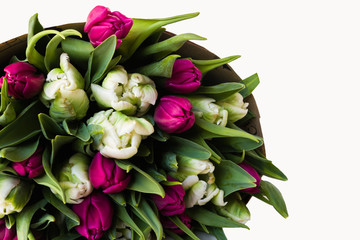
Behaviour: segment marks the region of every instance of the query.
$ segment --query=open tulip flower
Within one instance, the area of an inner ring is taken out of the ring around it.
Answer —
[[[257,107],[251,94],[259,82],[257,73],[243,80],[226,64],[237,59],[239,55],[220,58],[188,40],[207,40],[193,33],[173,34],[166,31],[165,25],[196,17],[198,12],[163,18],[145,19],[128,17],[105,6],[96,6],[89,13],[85,23],[68,24],[43,29],[36,14],[30,18],[28,34],[0,45],[0,61],[5,74],[0,81],[0,240],[73,240],[77,239],[98,240],[115,240],[226,239],[222,229],[228,227],[249,228],[244,224],[251,218],[246,203],[250,197],[259,199],[271,205],[284,217],[288,216],[284,200],[278,189],[268,181],[261,180],[260,175],[286,181],[286,176],[265,157]],[[19,54],[23,45],[24,54],[10,58],[12,48]]]

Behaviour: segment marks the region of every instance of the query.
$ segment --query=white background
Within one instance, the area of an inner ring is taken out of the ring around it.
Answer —
[[[1,6],[0,25],[2,42],[27,32],[27,20],[38,11],[41,23],[46,27],[67,23],[85,21],[88,13],[95,5],[104,5],[121,12],[129,17],[144,18],[158,18],[198,11],[202,13],[197,18],[168,26],[167,29],[176,33],[192,32],[207,38],[207,41],[197,42],[221,57],[238,54],[243,57],[230,64],[242,78],[258,73],[262,84],[254,92],[261,114],[261,120],[268,158],[287,174],[289,181],[285,182],[271,180],[282,192],[287,203],[290,216],[285,220],[269,206],[255,199],[248,204],[252,214],[252,219],[248,224],[252,230],[238,229],[226,230],[229,240],[246,239],[290,240],[305,239],[360,239],[359,227],[360,207],[358,174],[360,165],[359,148],[360,120],[359,116],[360,31],[359,1],[306,0],[298,1],[285,0],[243,1],[201,1],[197,0],[167,1],[163,0],[123,1],[118,0],[96,1],[85,0],[37,1],[19,1],[8,1]]]

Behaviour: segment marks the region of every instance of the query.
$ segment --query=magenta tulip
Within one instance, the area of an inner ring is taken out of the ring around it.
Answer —
[[[185,205],[184,201],[185,191],[182,186],[183,185],[171,185],[169,186],[164,186],[165,194],[164,198],[158,195],[151,195],[153,200],[159,211],[163,216],[169,216],[182,214],[185,210]],[[170,177],[168,177],[168,181],[178,181]]]
[[[202,72],[188,59],[178,59],[174,62],[172,74],[171,78],[167,79],[164,86],[167,90],[178,93],[189,93],[194,91],[198,89],[201,84]]]
[[[129,32],[133,24],[133,20],[125,16],[117,11],[111,12],[108,7],[101,6],[97,6],[88,14],[87,21],[85,25],[84,30],[88,34],[91,44],[95,47],[101,44],[105,40],[112,35],[115,35],[117,38],[117,43],[116,48],[118,48],[122,41],[121,39],[125,38]]]
[[[13,227],[10,229],[7,228],[4,219],[0,219],[0,239],[3,240],[17,240],[17,237],[15,227]]]
[[[116,164],[114,160],[102,156],[99,151],[94,157],[90,165],[89,170],[89,176],[92,186],[97,189],[102,189],[104,193],[116,193],[120,192],[126,188],[131,179],[130,175],[126,173],[126,171],[122,169]]]
[[[179,235],[183,234],[184,232],[174,223],[168,218],[164,217],[161,216],[160,219],[162,224],[164,228],[169,230]],[[191,226],[191,218],[184,213],[183,213],[179,215],[178,216],[179,218],[190,230]]]
[[[21,176],[26,176],[29,178],[34,178],[39,176],[43,174],[44,173],[44,169],[42,163],[42,161],[43,147],[39,146],[37,150],[28,158],[20,162],[13,162],[12,164],[12,168]]]
[[[191,128],[195,121],[195,117],[193,112],[191,112],[192,106],[189,100],[181,97],[175,96],[166,96],[161,98],[159,103],[156,108],[154,114],[154,120],[159,128],[164,131],[168,133],[180,133],[185,131]]]
[[[253,177],[256,179],[256,183],[255,181],[256,187],[254,187],[243,189],[241,191],[249,193],[259,193],[260,191],[258,187],[260,184],[261,178],[260,176],[254,168],[249,164],[245,162],[243,162],[238,165],[241,167]]]
[[[111,202],[105,194],[100,192],[95,191],[87,197],[79,204],[75,204],[72,208],[75,213],[79,216],[80,220],[80,225],[76,226],[75,228],[79,234],[85,237],[89,240],[93,240],[100,239],[105,231],[109,229],[112,223],[113,211],[113,207]]]
[[[5,73],[6,73],[4,77],[0,78],[0,88],[2,87],[4,78],[6,78],[8,82],[8,94],[13,97],[17,99],[29,99],[33,97],[42,91],[42,89],[45,79],[44,75],[40,73],[37,73],[37,69],[33,66],[28,63],[24,62],[17,62],[11,64],[4,68]]]

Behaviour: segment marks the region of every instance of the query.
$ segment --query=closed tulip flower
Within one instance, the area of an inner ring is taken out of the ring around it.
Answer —
[[[85,85],[85,81],[80,73],[70,62],[68,54],[62,53],[60,57],[60,68],[53,69],[48,73],[45,85],[41,94],[40,99],[46,106],[50,108],[49,112],[51,117],[57,121],[60,122],[66,119],[69,120],[78,120],[83,118],[86,114],[89,107],[89,100],[86,93],[83,89]]]
[[[164,186],[165,194],[164,198],[158,195],[151,195],[153,200],[159,211],[163,216],[169,216],[181,214],[185,211],[185,205],[184,201],[185,191],[182,186],[183,185],[171,185],[169,186]],[[176,181],[176,180],[170,177],[168,177],[168,181]]]
[[[245,162],[243,162],[238,165],[241,167],[248,173],[253,177],[255,178],[256,182],[255,181],[256,187],[254,187],[243,189],[241,191],[249,193],[259,193],[260,191],[258,187],[260,185],[261,179],[260,175],[257,172],[251,165]]]
[[[173,69],[171,78],[167,79],[164,86],[167,90],[178,93],[188,93],[193,92],[198,89],[201,84],[202,72],[188,59],[176,59],[173,66]]]
[[[100,6],[96,6],[89,14],[84,28],[84,32],[88,33],[88,36],[93,46],[95,47],[101,44],[105,40],[112,35],[115,35],[117,38],[117,43],[116,47],[119,47],[122,41],[121,39],[125,38],[129,32],[133,24],[133,20],[125,16],[117,11],[111,12],[108,7]]]
[[[197,115],[198,116],[206,121],[222,126],[227,126],[228,114],[227,110],[223,107],[215,103],[215,99],[210,98],[203,96],[199,96],[195,95],[197,96],[187,96],[186,98],[190,101],[193,106],[193,110]]]
[[[98,189],[102,189],[104,193],[116,193],[120,192],[126,188],[131,179],[130,175],[126,173],[126,171],[122,169],[117,165],[113,159],[110,159],[103,156],[98,152],[94,157],[90,165],[89,170],[89,177],[92,184],[94,188]]]
[[[43,174],[44,173],[44,169],[42,163],[42,159],[43,147],[38,147],[38,149],[28,158],[20,162],[13,162],[12,164],[12,168],[21,176],[26,176],[29,178],[34,178],[39,176]]]
[[[57,175],[59,183],[64,192],[65,196],[66,202],[72,204],[77,204],[81,203],[84,199],[86,197],[92,192],[93,188],[91,184],[89,179],[89,175],[88,170],[89,172],[90,159],[85,155],[81,153],[76,153],[70,157],[68,161],[65,163],[63,167],[58,169]]]
[[[30,199],[34,186],[30,183],[26,181],[20,180],[19,178],[8,175],[0,175],[0,219],[7,215],[17,212],[21,212]]]
[[[161,98],[159,103],[156,107],[154,114],[154,120],[159,128],[164,131],[168,133],[180,133],[185,131],[189,129],[194,125],[195,121],[195,117],[192,111],[191,113],[192,108],[192,104],[185,98],[180,97],[176,96],[166,96]]]
[[[235,198],[230,198],[232,199],[229,199],[226,205],[222,207],[218,207],[216,208],[218,212],[222,215],[231,219],[237,222],[245,224],[246,222],[250,220],[250,213],[244,202],[239,199]]]
[[[75,228],[79,234],[83,236],[89,240],[95,240],[100,239],[105,231],[109,229],[112,223],[113,212],[113,207],[111,202],[106,195],[100,192],[94,191],[93,193],[84,199],[84,201],[79,204],[73,205],[72,210],[79,216],[80,220],[80,225],[76,226]]]
[[[4,68],[5,76],[0,79],[0,88],[2,87],[4,78],[6,78],[8,82],[8,94],[13,97],[17,99],[29,99],[41,92],[45,79],[44,75],[38,72],[36,68],[30,64],[25,62],[17,62],[11,64]]]
[[[17,237],[15,227],[13,227],[9,229],[6,226],[5,221],[4,219],[0,219],[0,239],[3,240],[17,240]]]
[[[243,96],[239,93],[235,93],[227,98],[217,102],[215,103],[221,106],[226,110],[228,111],[228,121],[231,122],[235,122],[245,117],[248,111],[247,106],[248,108],[249,103],[245,103],[243,100]]]

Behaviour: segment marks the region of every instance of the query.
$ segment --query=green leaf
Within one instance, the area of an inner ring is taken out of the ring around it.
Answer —
[[[288,216],[288,213],[286,205],[283,197],[281,193],[274,185],[269,182],[262,180],[260,183],[260,190],[262,194],[266,196],[266,197],[269,201],[269,204],[271,204],[279,214],[285,218],[289,217]]]
[[[227,196],[232,193],[238,191],[242,189],[254,187],[257,185],[253,182],[257,181],[249,174],[239,166],[233,162],[228,160],[222,160],[220,164],[216,164],[214,173],[216,181],[216,185],[221,189],[224,190],[224,196]]]
[[[235,56],[231,56],[224,58],[219,59],[203,60],[197,60],[191,59],[191,60],[196,67],[204,74],[218,67],[231,62],[241,57],[240,55],[233,55]]]
[[[69,56],[71,60],[71,62],[79,68],[81,68],[81,66],[87,65],[90,57],[91,52],[93,52],[94,48],[90,42],[79,39],[71,38],[67,38],[61,42],[61,46],[64,52],[66,52]]]
[[[175,233],[169,230],[165,229],[166,236],[169,236],[171,239],[176,240],[184,240],[182,237]]]
[[[146,201],[143,197],[137,206],[130,202],[130,204],[133,208],[133,212],[141,219],[149,225],[154,231],[157,238],[157,240],[161,240],[163,237],[163,228],[157,215],[151,207]]]
[[[180,220],[178,216],[174,215],[176,216],[170,216],[169,219],[180,229],[190,237],[192,238],[190,239],[196,240],[200,240],[184,223]]]
[[[55,217],[53,215],[46,213],[42,215],[37,221],[32,223],[30,227],[39,231],[41,231],[45,229],[49,226],[50,223],[55,222]]]
[[[185,156],[192,158],[201,159],[209,159],[211,155],[210,151],[208,150],[204,147],[198,144],[193,141],[183,138],[175,136],[171,136],[169,140],[169,144],[168,149],[176,154],[182,155]]]
[[[135,57],[134,58],[138,59],[142,59],[147,58],[150,56],[155,60],[159,60],[176,51],[180,49],[186,41],[191,40],[206,40],[206,38],[204,38],[195,34],[190,33],[186,33],[184,34],[177,35],[165,40],[155,43],[144,48],[137,52]]]
[[[46,114],[44,113],[40,113],[38,116],[38,117],[42,132],[44,136],[47,140],[51,140],[55,138],[56,135],[65,135],[65,132],[55,120]]]
[[[29,42],[32,37],[38,33],[44,30],[42,25],[40,23],[38,19],[38,13],[36,13],[29,19],[28,30],[27,42]]]
[[[247,226],[243,224],[224,217],[219,215],[218,214],[207,209],[203,207],[200,207],[196,206],[194,207],[186,210],[186,214],[191,218],[194,220],[207,226],[223,228],[235,228],[239,227],[244,228],[249,228]]]
[[[123,40],[118,50],[123,57],[121,62],[123,62],[129,59],[143,42],[156,31],[163,26],[180,21],[198,16],[200,13],[192,13],[167,18],[157,19],[141,19],[133,18],[133,26],[128,34]]]
[[[244,98],[250,95],[252,92],[257,86],[260,83],[259,78],[257,73],[256,73],[247,78],[241,81],[246,85],[246,86],[247,87],[240,91],[240,93]]]
[[[108,196],[112,198],[114,202],[120,206],[126,206],[126,202],[124,194],[121,192],[119,193],[108,194]]]
[[[209,231],[211,235],[215,236],[217,240],[227,240],[227,238],[224,232],[223,228],[215,227],[209,227]]]
[[[143,232],[134,221],[132,217],[130,216],[125,207],[121,206],[117,206],[116,211],[116,215],[119,219],[120,220],[127,224],[128,226],[140,236],[140,239],[145,240],[145,236],[144,236]]]
[[[82,37],[81,33],[73,29],[67,29],[63,31],[59,35],[55,35],[49,42],[46,47],[46,51],[44,59],[44,63],[46,68],[48,72],[54,68],[60,67],[59,66],[61,50],[59,53],[58,48],[59,45],[66,37],[71,36],[75,36]]]
[[[49,189],[45,188],[44,188],[42,192],[44,197],[48,203],[49,203],[53,206],[59,211],[67,217],[69,218],[76,223],[76,226],[80,224],[80,220],[77,214],[76,214],[65,204],[56,197]]]
[[[220,163],[222,158],[221,157],[221,156],[214,151],[202,137],[198,135],[193,135],[195,136],[191,136],[190,139],[200,145],[206,149],[211,153],[210,160],[211,160],[217,163]]]
[[[233,82],[227,82],[225,83],[221,83],[216,85],[210,86],[200,86],[197,91],[193,92],[195,94],[205,95],[216,100],[217,101],[219,101],[228,97],[236,93],[245,88],[245,85],[241,83]]]
[[[150,64],[138,68],[134,71],[144,75],[152,77],[162,77],[169,78],[172,76],[172,72],[174,63],[177,58],[182,57],[179,55],[170,55],[165,58],[157,62],[154,62]]]
[[[3,113],[6,109],[6,108],[10,101],[10,99],[8,95],[8,83],[7,78],[4,77],[1,89],[1,98],[0,113]]]
[[[200,118],[196,118],[195,124],[203,130],[205,130],[206,131],[200,133],[205,139],[211,136],[211,138],[235,137],[246,139],[243,141],[248,141],[260,144],[262,144],[261,140],[262,139],[258,137],[250,134],[240,129],[234,129],[217,125],[206,121]],[[222,138],[221,141],[223,140]]]
[[[85,123],[81,122],[69,121],[65,119],[62,124],[65,131],[68,134],[76,137],[82,141],[86,142],[90,140],[90,134],[87,128]]]
[[[54,139],[51,140],[52,149],[51,153],[50,164],[51,168],[53,164],[57,155],[57,154],[61,148],[62,147],[65,145],[70,143],[74,141],[75,139],[76,138],[72,136],[68,136],[56,135]]]
[[[10,147],[2,148],[0,151],[0,156],[14,162],[19,162],[24,160],[30,157],[36,150],[38,146],[40,137],[35,140],[29,140],[18,145]]]
[[[55,30],[45,30],[35,34],[29,41],[26,50],[26,57],[29,63],[33,65],[40,70],[45,73],[47,72],[44,61],[44,56],[39,53],[35,48],[36,45],[39,40],[45,36],[52,34],[59,35],[63,38],[65,38],[61,33]]]
[[[116,40],[116,36],[112,35],[99,45],[95,48],[93,52],[91,52],[90,57],[88,64],[88,71],[86,75],[89,78],[90,82],[86,81],[86,84],[85,89],[89,89],[90,83],[98,83],[107,70],[110,63],[114,55],[117,42]]]
[[[128,186],[127,185],[127,189],[139,192],[146,193],[155,194],[159,195],[163,197],[165,196],[165,193],[163,187],[153,178],[148,174],[139,168],[135,165],[125,160],[115,160],[118,166],[123,169],[127,171],[132,168],[136,171],[132,173],[132,178]]]
[[[63,234],[52,239],[50,240],[74,240],[80,238],[78,237],[82,237],[81,235],[77,233],[72,233],[68,232],[64,234]]]
[[[177,160],[176,158],[176,154],[172,152],[166,152],[162,154],[162,156],[160,164],[163,169],[167,171],[173,172],[177,172],[178,166]]]
[[[45,148],[42,159],[42,163],[44,168],[45,174],[39,177],[33,179],[37,184],[45,186],[50,188],[60,199],[64,203],[66,203],[65,196],[63,191],[59,183],[51,171],[50,161],[51,155],[50,149],[49,148]]]
[[[261,175],[263,175],[280,180],[284,181],[288,180],[288,179],[284,173],[274,165],[273,165],[272,161],[269,160],[264,157],[261,156],[254,151],[247,151],[246,154],[246,158],[247,162],[253,166]]]
[[[16,119],[4,128],[0,130],[0,148],[3,148],[16,145],[21,143],[35,136],[41,132],[40,123],[39,125],[37,114],[42,111],[44,107],[41,102],[35,101],[25,108]]]
[[[31,221],[34,215],[40,208],[44,208],[47,203],[45,199],[43,199],[32,205],[28,206],[25,207],[16,217],[16,226],[17,236],[18,240],[27,240]]]
[[[150,236],[152,230],[150,226],[145,222],[138,217],[137,215],[133,214],[132,217],[137,226],[141,229],[142,234],[142,235],[141,235],[137,234],[137,232],[132,229],[132,240],[142,240],[151,239]],[[143,234],[144,238],[142,238],[142,237]]]

